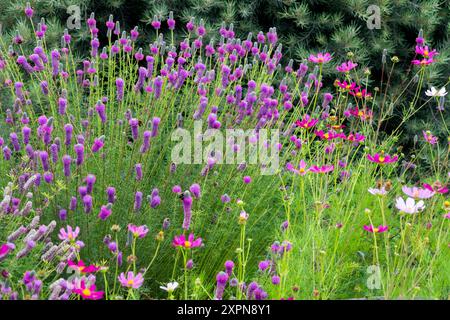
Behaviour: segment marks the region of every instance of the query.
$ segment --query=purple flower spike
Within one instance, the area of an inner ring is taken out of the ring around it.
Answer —
[[[113,204],[115,202],[116,198],[116,189],[113,187],[108,187],[106,191],[107,192],[108,202]]]
[[[134,209],[135,212],[137,212],[141,209],[142,203],[143,193],[139,191],[138,190],[135,194]]]
[[[150,204],[151,208],[155,209],[156,208],[160,205],[161,201],[161,199],[159,195],[159,190],[156,188],[152,190],[151,199]]]
[[[171,10],[169,13],[169,17],[167,21],[168,27],[170,30],[174,30],[175,29],[175,25],[176,23],[173,17],[173,13]]]
[[[142,164],[139,163],[135,165],[136,179],[138,181],[142,180],[143,173],[142,172]]]
[[[76,162],[77,166],[80,166],[84,161],[84,146],[81,144],[77,144],[74,146],[74,150],[76,154]]]
[[[96,111],[98,115],[101,120],[102,123],[104,123],[106,122],[106,118],[105,105],[100,101],[98,101],[95,107]]]
[[[41,151],[39,154],[39,155],[44,172],[49,170],[49,163],[48,159],[49,157],[47,152],[45,151]]]
[[[112,204],[109,203],[107,206],[103,205],[100,210],[98,217],[102,220],[104,221],[111,215],[112,211]]]
[[[31,19],[33,15],[34,11],[31,6],[29,2],[27,2],[26,5],[26,7],[24,11],[26,16]]]
[[[64,124],[65,138],[65,145],[68,146],[70,145],[72,141],[73,127],[71,124],[66,124],[65,126]]]
[[[196,199],[200,198],[201,194],[201,189],[199,184],[195,183],[191,185],[189,189],[192,194],[193,194]]]
[[[104,145],[104,141],[105,137],[104,136],[100,136],[102,137],[96,138],[95,137],[94,142],[91,149],[92,152],[95,153],[102,149]]]
[[[227,273],[223,272],[219,272],[216,277],[217,283],[215,295],[214,299],[217,300],[222,300],[225,287],[229,277]]]
[[[129,120],[129,124],[131,129],[133,139],[136,140],[138,139],[139,132],[138,134],[139,120],[137,119],[133,118]]]
[[[16,152],[20,150],[20,145],[17,134],[15,132],[11,132],[13,133],[10,133],[10,140],[13,147]]]
[[[45,172],[43,176],[44,176],[44,181],[49,184],[53,182],[53,174],[50,172]]]
[[[182,198],[184,217],[182,228],[186,230],[188,230],[190,226],[192,214],[191,210],[192,208],[192,204],[193,200],[189,191],[185,191]]]
[[[66,221],[67,217],[67,210],[63,209],[60,209],[59,212],[59,217],[61,221]]]
[[[96,179],[95,175],[91,174],[88,174],[86,178],[87,193],[90,194],[92,194],[93,189],[93,185],[95,184]]]
[[[156,117],[155,116],[152,120],[152,126],[151,137],[155,137],[158,133],[158,130],[159,124],[161,120],[160,118]]]
[[[140,152],[143,153],[147,152],[150,148],[150,140],[152,133],[149,131],[144,131],[143,136],[143,140],[142,144],[140,148]]]
[[[87,195],[84,196],[82,200],[83,200],[84,209],[85,213],[90,213],[92,210],[92,196],[91,196],[87,194]]]
[[[69,210],[74,211],[76,210],[77,204],[77,198],[72,196],[70,201]]]
[[[225,263],[225,267],[226,273],[229,275],[227,276],[231,276],[234,266],[235,266],[233,261],[229,260],[228,259]]]
[[[69,177],[71,173],[70,165],[72,160],[70,156],[69,155],[65,155],[62,157],[63,167],[64,175],[65,177]]]
[[[116,85],[117,91],[116,95],[117,99],[119,102],[123,100],[124,90],[124,80],[120,78],[117,78],[116,81]]]

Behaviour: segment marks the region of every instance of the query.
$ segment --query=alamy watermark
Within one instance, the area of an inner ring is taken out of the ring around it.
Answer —
[[[366,12],[369,16],[367,20],[367,28],[370,30],[377,29],[381,29],[381,10],[379,6],[375,5],[371,5],[367,8]]]
[[[276,173],[279,168],[279,154],[281,147],[279,140],[279,129],[251,129],[247,130],[239,129],[208,129],[203,132],[203,120],[194,121],[193,132],[183,128],[179,128],[174,131],[171,136],[171,141],[176,143],[171,152],[171,159],[174,164],[204,164],[212,166],[217,164],[250,165],[260,165],[261,175],[272,175]]]

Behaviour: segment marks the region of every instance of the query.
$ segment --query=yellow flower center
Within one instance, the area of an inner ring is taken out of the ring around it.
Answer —
[[[131,280],[128,280],[127,284],[131,286],[134,284],[134,280],[133,279],[129,279]]]
[[[356,96],[359,98],[363,97],[362,96],[362,94],[363,93],[360,92],[356,93]]]
[[[190,248],[191,246],[191,242],[189,241],[185,241],[184,245],[186,249],[187,248]]]
[[[322,58],[318,58],[318,62],[321,63],[325,62],[324,61],[324,59]]]
[[[358,116],[363,116],[364,112],[363,114],[363,111],[359,111],[358,114]]]
[[[380,232],[379,231],[379,228],[373,228],[373,232],[376,233]]]
[[[300,168],[299,171],[300,173],[304,173],[305,171],[305,169],[304,168]]]
[[[329,133],[325,133],[324,136],[327,140],[329,137]]]
[[[428,50],[424,50],[424,57],[427,58],[428,58],[429,54],[429,51]]]
[[[379,158],[379,162],[382,163],[385,161],[385,157],[381,156]]]
[[[91,294],[91,290],[87,288],[82,291],[83,295],[88,296],[92,295]]]

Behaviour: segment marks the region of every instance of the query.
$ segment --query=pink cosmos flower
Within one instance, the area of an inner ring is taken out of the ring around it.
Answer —
[[[77,226],[74,231],[71,226],[68,225],[67,227],[67,231],[63,228],[61,228],[59,234],[58,233],[58,238],[61,240],[66,240],[73,241],[78,237],[80,230],[81,229]]]
[[[144,281],[143,275],[139,272],[136,276],[132,271],[129,271],[126,276],[123,272],[119,275],[118,279],[120,283],[123,287],[134,288],[132,289],[137,289],[142,286],[142,285]]]
[[[449,191],[448,187],[444,186],[439,183],[435,183],[433,186],[425,183],[424,182],[423,187],[431,191],[438,192],[436,193],[444,194],[448,192]]]
[[[433,197],[435,193],[434,191],[424,188],[412,187],[404,186],[403,185],[402,190],[406,195],[415,199],[427,199]]]
[[[433,134],[429,131],[422,131],[425,141],[433,145],[437,143],[438,139],[436,136],[432,135]]]
[[[309,168],[309,171],[316,173],[326,173],[330,172],[334,170],[334,166],[332,165],[322,165],[321,167],[317,166],[313,166]]]
[[[194,234],[191,233],[187,240],[184,234],[177,236],[174,237],[172,244],[176,247],[180,247],[188,249],[192,248],[199,247],[202,245],[202,239],[200,238],[194,239]]]
[[[414,199],[409,197],[408,197],[406,201],[401,197],[396,198],[396,208],[400,210],[401,212],[409,214],[414,214],[424,210],[425,206],[423,201],[421,199],[420,201],[416,203]]]
[[[104,292],[102,291],[96,291],[96,287],[94,283],[88,287],[86,285],[85,280],[82,280],[78,286],[78,287],[74,288],[73,291],[74,293],[79,295],[85,299],[90,300],[99,300],[103,298]]]
[[[307,166],[306,162],[303,160],[301,160],[299,164],[298,169],[295,168],[291,163],[287,163],[286,165],[286,169],[289,171],[293,172],[296,174],[300,174],[298,175],[304,176],[307,172],[306,168]]]
[[[358,64],[353,62],[350,60],[347,62],[345,62],[341,64],[342,65],[336,67],[336,70],[343,73],[346,73],[350,71],[355,68]]]
[[[86,266],[82,260],[81,260],[77,263],[70,260],[68,260],[68,265],[70,269],[76,270],[82,274],[93,273],[94,273],[100,270],[101,268],[94,265],[92,265]]]
[[[131,224],[128,225],[128,230],[132,233],[134,237],[138,238],[144,238],[148,232],[149,230],[147,226],[146,225],[138,226]]]
[[[299,127],[307,129],[314,127],[319,121],[318,119],[314,119],[312,118],[307,114],[305,114],[302,120],[297,120],[296,122],[296,126]]]
[[[444,217],[444,218],[449,219],[450,219],[450,212],[449,212],[445,214]]]
[[[385,226],[381,225],[377,227],[375,227],[372,225],[364,225],[363,229],[371,233],[382,233],[388,230],[388,226]]]
[[[319,64],[323,64],[329,62],[332,58],[330,54],[328,53],[322,54],[324,53],[319,53],[315,56],[311,54],[308,59],[311,62]]]
[[[373,155],[368,154],[367,157],[368,160],[375,163],[384,164],[394,163],[398,160],[398,156],[396,155],[391,157],[390,155],[386,154],[383,153],[385,152],[381,152],[380,154],[377,153]]]

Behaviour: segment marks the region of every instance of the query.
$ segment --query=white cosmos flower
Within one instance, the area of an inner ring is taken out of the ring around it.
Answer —
[[[442,88],[438,90],[434,87],[430,87],[432,88],[428,90],[424,93],[428,96],[431,97],[442,97],[448,94],[445,87],[442,87]]]
[[[421,211],[425,208],[424,202],[421,200],[416,203],[414,199],[409,197],[408,197],[406,201],[401,197],[396,198],[396,208],[400,210],[402,212],[409,214],[414,214]]]
[[[178,282],[171,282],[169,283],[165,286],[160,286],[161,289],[170,293],[174,291],[179,285]]]
[[[373,188],[369,188],[368,191],[370,193],[373,195],[383,196],[387,194],[387,190],[383,187],[380,188],[382,189]]]

